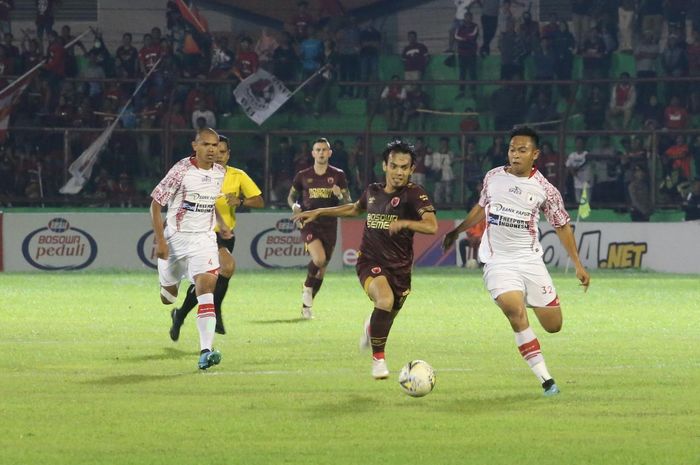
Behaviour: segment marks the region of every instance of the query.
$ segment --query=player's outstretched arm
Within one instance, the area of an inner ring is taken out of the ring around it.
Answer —
[[[587,271],[583,266],[578,255],[577,248],[573,231],[569,223],[568,223],[563,226],[556,228],[557,236],[573,262],[576,270],[576,276],[584,287],[584,291],[587,291],[590,283],[590,277]]]
[[[301,207],[297,201],[298,194],[297,190],[293,187],[291,187],[288,196],[287,200],[288,206],[292,209],[293,213],[297,213],[297,212],[301,211]]]
[[[320,216],[341,217],[352,217],[360,215],[364,210],[359,207],[359,202],[347,204],[333,207],[322,208],[295,213],[291,218],[295,221],[300,221],[304,225],[314,220]]]
[[[252,197],[227,197],[227,202],[230,206],[235,207],[260,208],[265,208],[265,199],[263,199],[262,195],[255,195]]]
[[[464,220],[455,228],[451,231],[447,233],[443,239],[442,246],[443,250],[446,251],[452,246],[460,233],[480,223],[485,217],[485,209],[478,204],[476,204],[470,211]]]
[[[169,252],[167,242],[164,236],[164,229],[162,215],[162,206],[154,200],[151,201],[150,212],[156,247],[156,254],[158,258],[167,259]]]
[[[393,235],[404,229],[408,229],[415,232],[425,234],[431,235],[436,233],[438,229],[437,217],[433,211],[423,213],[420,221],[406,220],[396,220],[389,225],[389,233]]]

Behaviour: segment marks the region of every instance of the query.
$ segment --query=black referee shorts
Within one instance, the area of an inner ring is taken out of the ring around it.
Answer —
[[[217,247],[220,248],[225,248],[230,252],[232,253],[235,243],[235,235],[229,239],[223,239],[220,234],[217,231],[216,235]]]

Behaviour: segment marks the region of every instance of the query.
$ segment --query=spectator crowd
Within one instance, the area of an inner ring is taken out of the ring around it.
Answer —
[[[578,202],[585,187],[593,203],[626,205],[635,220],[648,220],[652,213],[652,189],[660,204],[682,205],[693,190],[693,178],[700,173],[700,137],[690,132],[700,118],[700,81],[691,80],[657,83],[653,78],[700,78],[700,0],[571,1],[571,16],[550,15],[539,23],[527,5],[516,0],[454,0],[455,16],[446,27],[445,51],[430,52],[417,25],[397,51],[402,69],[384,82],[377,82],[389,47],[373,20],[362,22],[345,12],[340,1],[298,2],[296,12],[280,31],[265,28],[252,32],[210,34],[195,27],[172,0],[167,2],[165,27],[124,33],[118,46],[110,47],[96,29],[76,42],[69,26],[55,26],[54,13],[62,5],[56,0],[37,1],[36,29],[16,38],[10,25],[15,2],[0,0],[0,83],[3,87],[39,63],[44,63],[12,113],[9,135],[0,136],[0,204],[11,204],[13,199],[57,198],[67,164],[66,153],[78,156],[116,117],[129,100],[138,82],[157,64],[151,78],[126,108],[120,120],[120,129],[111,138],[85,194],[95,205],[129,206],[143,204],[143,188],[164,172],[164,151],[179,157],[188,153],[189,130],[206,127],[227,129],[226,120],[241,112],[231,92],[240,82],[262,68],[292,86],[310,78],[299,98],[288,103],[281,111],[318,118],[335,114],[338,100],[366,102],[369,117],[383,121],[387,131],[399,133],[435,129],[434,100],[437,91],[420,82],[430,78],[430,67],[452,68],[458,84],[451,102],[460,121],[454,137],[415,137],[419,157],[413,180],[427,184],[439,205],[458,206],[472,193],[486,170],[505,161],[503,137],[479,136],[478,131],[506,131],[515,124],[530,123],[547,132],[567,123],[572,131],[621,131],[590,137],[579,135],[563,144],[546,134],[538,168],[565,192],[568,201]],[[293,174],[310,163],[308,141],[280,137],[267,173],[260,158],[265,146],[261,136],[255,136],[237,158],[262,186],[268,174],[272,201],[282,203]],[[373,178],[381,179],[381,166],[369,141],[361,137],[352,142],[340,137],[334,143],[333,162],[348,172],[354,191]],[[498,63],[497,85],[480,86],[487,63]],[[589,79],[616,79],[612,82],[545,85],[548,80],[569,81],[574,75]],[[66,141],[61,131],[35,132],[30,128],[73,128]],[[631,64],[617,73],[619,60]]]

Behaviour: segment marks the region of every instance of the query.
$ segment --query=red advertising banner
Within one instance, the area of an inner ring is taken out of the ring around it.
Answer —
[[[446,253],[442,253],[441,244],[443,236],[455,227],[455,220],[438,220],[438,232],[434,235],[414,234],[414,266],[456,266],[456,256],[454,247]],[[355,266],[357,258],[357,252],[359,248],[365,223],[365,219],[349,219],[343,218],[340,222],[342,234],[342,261],[344,266]]]

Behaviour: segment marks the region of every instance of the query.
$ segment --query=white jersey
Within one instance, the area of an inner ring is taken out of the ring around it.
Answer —
[[[181,160],[175,164],[151,193],[151,197],[159,204],[168,207],[167,216],[167,224],[170,229],[180,232],[212,232],[216,224],[215,217],[215,203],[221,191],[225,170],[221,165],[215,164],[208,170],[198,168],[196,158],[192,156]]]
[[[570,220],[559,191],[534,167],[530,177],[518,177],[507,172],[505,165],[491,170],[485,175],[479,205],[485,209],[487,226],[482,239],[479,251],[479,259],[484,263],[524,261],[541,258],[543,251],[538,236],[538,223],[541,210],[550,224],[555,228],[566,225]]]

